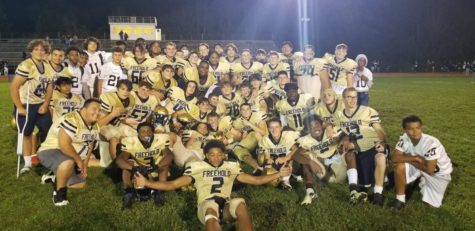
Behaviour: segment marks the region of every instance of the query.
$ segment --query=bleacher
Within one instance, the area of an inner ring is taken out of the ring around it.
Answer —
[[[249,48],[254,53],[258,48],[262,48],[268,51],[277,49],[277,48],[274,42],[269,40],[162,40],[160,42],[162,50],[168,41],[172,41],[176,43],[178,48],[182,45],[187,45],[192,50],[198,51],[197,50],[198,43],[205,42],[209,44],[211,51],[214,44],[219,43],[224,45],[230,42],[236,43],[239,49]],[[0,39],[0,62],[4,61],[8,62],[9,69],[12,70],[22,61],[22,52],[25,51],[29,56],[29,54],[26,50],[26,46],[31,39],[18,38],[16,39]],[[109,51],[116,41],[108,40],[101,40],[102,46],[101,50]],[[65,49],[66,45],[60,39],[51,39],[49,40],[53,47],[59,47]],[[78,40],[74,45],[82,47],[83,40]],[[133,45],[134,41],[127,41],[129,51]]]

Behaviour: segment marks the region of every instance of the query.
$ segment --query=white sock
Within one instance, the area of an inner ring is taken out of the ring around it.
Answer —
[[[307,188],[306,191],[307,195],[309,195],[313,193],[314,194],[315,193],[313,188]]]
[[[259,167],[261,166],[258,167],[256,168],[260,170],[263,171],[263,167]]]
[[[383,187],[381,186],[375,185],[374,188],[374,193],[377,193],[382,194],[383,190]]]
[[[353,184],[357,184],[358,180],[358,174],[356,169],[354,168],[352,168],[347,170],[348,181],[350,185]]]
[[[284,176],[283,178],[282,176],[282,181],[289,182],[290,176]]]
[[[25,167],[30,167],[32,166],[31,157],[32,156],[23,156],[25,164]]]
[[[405,203],[406,202],[405,195],[405,194],[401,195],[396,195],[396,199],[400,201]]]

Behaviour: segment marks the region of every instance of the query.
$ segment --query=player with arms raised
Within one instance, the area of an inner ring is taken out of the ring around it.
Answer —
[[[219,224],[220,220],[225,221],[237,220],[237,230],[252,230],[252,223],[244,199],[240,198],[230,198],[233,184],[235,180],[245,184],[260,185],[264,184],[281,177],[288,176],[291,171],[289,167],[285,167],[281,168],[280,172],[270,175],[257,177],[243,173],[238,163],[229,161],[226,161],[225,148],[224,143],[214,140],[208,142],[204,147],[204,151],[207,160],[188,163],[183,176],[173,181],[167,182],[151,182],[138,173],[137,180],[137,185],[160,190],[171,191],[194,183],[197,190],[198,204],[197,215],[202,224],[204,224],[206,230],[220,230],[221,228]]]

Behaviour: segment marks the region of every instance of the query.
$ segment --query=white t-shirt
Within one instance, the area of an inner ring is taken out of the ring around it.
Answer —
[[[110,62],[111,56],[109,52],[109,54],[103,51],[98,51],[93,54],[90,53],[86,51],[88,55],[88,62],[85,66],[85,70],[90,73],[90,78],[88,83],[89,87],[93,87],[94,85],[94,81],[101,71],[103,65],[109,62]]]
[[[368,92],[371,87],[373,83],[373,75],[371,71],[367,68],[365,67],[363,71],[361,71],[357,69],[356,73],[354,74],[353,81],[353,86],[356,88],[357,92]],[[368,79],[368,81],[364,81],[360,79],[362,75],[366,76]]]
[[[435,172],[435,175],[449,175],[452,171],[452,165],[451,161],[446,152],[444,147],[437,138],[423,133],[421,139],[416,146],[413,145],[409,137],[405,134],[401,136],[396,146],[396,149],[406,154],[414,156],[418,155],[421,156],[427,160],[437,160],[437,164]]]
[[[102,69],[99,76],[97,77],[101,80],[103,80],[102,85],[102,93],[110,92],[118,90],[117,89],[117,84],[119,80],[123,79],[127,79],[127,75],[124,71],[120,65],[117,65],[112,62],[109,62],[102,66]]]
[[[66,66],[72,74],[72,79],[73,83],[72,87],[71,92],[78,95],[82,95],[82,90],[83,86],[87,88],[87,85],[90,80],[90,73],[85,69],[80,67],[78,63],[75,67],[69,60],[65,60],[64,64],[65,68]]]

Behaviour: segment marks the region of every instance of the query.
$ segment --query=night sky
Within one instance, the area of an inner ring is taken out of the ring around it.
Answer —
[[[96,1],[90,0],[74,1],[52,0],[0,0],[0,30],[4,35],[10,32],[45,32],[56,34],[60,31],[69,33],[101,35],[108,31],[107,16],[111,15],[132,16],[156,16],[159,22],[159,26],[167,39],[218,39],[240,39],[273,40],[278,44],[286,39],[298,44],[297,0],[241,0],[237,1],[217,0],[208,0],[204,1],[190,0]],[[343,42],[350,46],[350,54],[364,52],[372,57],[398,63],[406,63],[410,61],[432,59],[438,61],[475,59],[475,1],[465,0],[309,0],[309,42],[316,47],[317,55],[333,50],[336,44]]]

